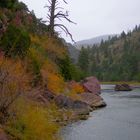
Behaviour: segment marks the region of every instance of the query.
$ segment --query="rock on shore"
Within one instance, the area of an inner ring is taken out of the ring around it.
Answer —
[[[127,84],[117,84],[115,87],[115,91],[132,91],[132,87]]]
[[[96,77],[88,77],[84,79],[81,83],[82,84],[84,89],[85,89],[85,92],[93,93],[94,94],[98,94],[96,95],[101,94],[101,88],[100,83]]]
[[[42,98],[38,97],[45,103],[46,102],[53,101],[57,104],[56,105],[60,107],[60,108],[64,108],[68,110],[72,110],[74,113],[73,117],[77,118],[77,116],[80,116],[80,119],[86,119],[90,112],[94,110],[95,109],[107,106],[103,99],[100,95],[101,93],[101,89],[99,81],[94,77],[87,77],[89,78],[85,78],[81,83],[78,83],[83,86],[84,90],[84,93],[77,94],[77,96],[80,98],[76,99],[73,99],[68,96],[61,94],[63,95],[56,95],[51,92],[46,90],[44,93],[45,94],[40,97]],[[71,82],[70,83],[71,85]]]

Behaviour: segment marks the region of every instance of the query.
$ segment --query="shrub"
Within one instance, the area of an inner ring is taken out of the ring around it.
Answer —
[[[57,71],[57,66],[53,63],[51,61],[47,60],[44,64],[41,70],[41,74],[43,79],[43,85],[49,89],[51,91],[56,94],[59,94],[63,92],[64,90],[65,84],[63,78]]]
[[[33,87],[39,85],[40,82],[42,78],[41,75],[40,71],[43,61],[43,59],[40,53],[34,48],[30,48],[28,54],[26,58],[27,66],[27,70],[31,73],[32,77],[32,79],[31,83]]]
[[[45,108],[42,106],[25,98],[26,99],[20,99],[15,105],[15,107],[13,106],[15,114],[15,116],[11,117],[7,123],[5,129],[7,133],[11,136],[11,139],[30,140],[57,140],[56,133],[58,132],[59,126],[55,121],[55,118],[57,118],[59,113],[56,112],[58,112],[55,106],[50,106],[52,107]]]
[[[66,56],[64,58],[59,60],[59,66],[61,75],[63,76],[66,81],[73,80],[79,81],[85,77],[84,73],[80,70],[81,69],[77,67],[73,64],[72,63],[68,55],[64,55]]]
[[[1,123],[3,120],[4,122],[6,118],[4,118],[8,115],[7,112],[9,108],[16,100],[20,95],[26,92],[26,90],[28,90],[28,79],[26,74],[25,73],[24,68],[20,61],[19,62],[15,62],[11,60],[7,60],[0,58],[0,110],[1,116],[0,114],[1,119]]]
[[[74,81],[71,81],[68,85],[68,86],[72,93],[76,94],[80,94],[84,92],[84,90],[83,86],[82,86],[78,83]]]
[[[1,48],[4,52],[6,56],[13,57],[19,56],[20,57],[24,57],[27,53],[28,50],[30,46],[30,38],[27,32],[24,31],[24,30],[13,25],[9,25],[7,30],[4,34],[1,40],[0,48],[1,46]]]

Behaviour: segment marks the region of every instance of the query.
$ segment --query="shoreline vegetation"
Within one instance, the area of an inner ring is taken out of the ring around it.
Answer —
[[[111,82],[99,82],[102,84],[106,84],[104,85],[110,84],[110,85],[123,84],[127,84],[133,86],[140,86],[140,82],[130,81],[125,82],[127,81],[118,81],[120,82],[116,81],[111,81],[113,82],[109,81]]]

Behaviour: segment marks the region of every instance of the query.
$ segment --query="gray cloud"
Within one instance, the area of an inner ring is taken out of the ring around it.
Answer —
[[[71,19],[75,21],[78,25],[74,25],[67,23],[64,22],[69,29],[73,35],[73,36],[76,41],[79,40],[93,37],[98,35],[119,33],[124,30],[125,31],[127,31],[133,28],[136,24],[140,24],[140,7],[139,9],[140,4],[140,0],[68,0],[69,4],[64,6],[64,7],[70,11],[70,15]],[[47,1],[47,0],[34,1],[32,0],[21,0],[27,4],[30,10],[34,10],[37,16],[38,17],[42,17],[46,20],[47,10],[43,8]],[[66,38],[69,42],[70,39],[65,37],[64,33],[62,36]]]

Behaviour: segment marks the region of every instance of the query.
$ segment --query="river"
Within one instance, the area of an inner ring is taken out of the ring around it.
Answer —
[[[106,102],[107,103],[107,107],[99,110],[97,110],[91,113],[89,119],[85,121],[81,121],[71,124],[67,126],[62,130],[63,140],[140,140],[140,89],[137,88],[130,92],[116,92],[113,90],[114,86],[112,85],[103,85],[102,88],[102,96]]]

